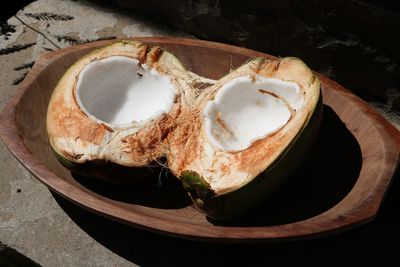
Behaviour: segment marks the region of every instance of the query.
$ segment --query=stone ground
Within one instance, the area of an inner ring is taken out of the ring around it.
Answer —
[[[398,244],[399,232],[397,228],[399,220],[393,215],[398,199],[386,206],[381,216],[374,222],[365,227],[338,236],[316,241],[297,242],[288,244],[246,245],[219,245],[186,241],[157,235],[133,229],[94,215],[76,206],[53,194],[26,171],[8,151],[4,144],[0,143],[0,266],[139,266],[241,265],[295,263],[319,264],[326,258],[333,257],[332,265],[342,264],[345,259],[358,263],[357,257],[362,257],[367,262],[379,264],[387,262],[392,263],[399,248]],[[121,10],[107,8],[84,1],[38,0],[27,6],[8,21],[9,29],[1,32],[0,39],[0,109],[1,111],[38,56],[42,53],[64,47],[95,40],[139,36],[171,36],[190,37],[189,35],[151,22],[142,17],[124,14]],[[384,247],[386,252],[375,257],[372,251]],[[398,128],[399,124],[398,118],[385,113]],[[31,29],[40,30],[51,42]],[[391,231],[390,235],[382,234],[382,228]],[[383,245],[393,240],[395,245],[388,247]]]

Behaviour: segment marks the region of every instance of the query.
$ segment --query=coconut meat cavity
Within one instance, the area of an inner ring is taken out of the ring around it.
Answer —
[[[264,138],[277,132],[286,125],[299,108],[301,108],[302,100],[298,84],[271,78],[262,77],[258,75],[254,76],[247,75],[234,78],[221,87],[215,96],[214,99],[208,102],[203,110],[203,114],[206,134],[212,145],[223,151],[238,151],[243,150],[251,146],[254,141]]]
[[[77,102],[81,109],[88,115],[97,120],[113,126],[121,126],[136,122],[148,121],[159,117],[164,113],[168,113],[172,108],[177,94],[176,90],[168,77],[162,75],[155,70],[149,68],[146,64],[140,65],[137,59],[121,56],[112,56],[106,58],[92,61],[79,73],[76,90]]]

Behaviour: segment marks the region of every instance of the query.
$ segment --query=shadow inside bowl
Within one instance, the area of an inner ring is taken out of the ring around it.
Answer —
[[[294,176],[290,178],[290,181],[281,188],[277,194],[251,213],[241,219],[230,222],[218,223],[209,219],[211,223],[228,226],[267,226],[287,224],[313,217],[321,213],[330,209],[338,203],[350,192],[358,178],[362,163],[361,149],[356,139],[341,120],[331,107],[324,105],[323,116],[319,134],[307,158]]]
[[[129,183],[125,184],[121,183],[110,183],[106,181],[95,179],[91,177],[87,177],[72,173],[72,177],[83,186],[93,192],[102,196],[113,200],[136,205],[140,205],[160,209],[177,209],[184,208],[192,204],[192,203],[186,192],[181,185],[180,181],[171,175],[164,174],[162,169],[155,169],[154,175],[148,176],[145,181],[140,181],[140,183]]]
[[[324,105],[324,111],[319,135],[309,155],[298,172],[280,190],[277,194],[263,205],[241,219],[237,219],[231,222],[218,223],[210,220],[210,223],[229,226],[266,226],[286,224],[313,217],[329,209],[338,203],[350,192],[358,177],[362,163],[361,152],[358,142],[330,106]],[[187,194],[181,185],[180,181],[171,175],[160,174],[159,170],[139,184],[114,184],[83,176],[72,174],[75,181],[91,191],[104,197],[129,204],[145,206],[160,209],[179,209],[184,208],[192,204]]]

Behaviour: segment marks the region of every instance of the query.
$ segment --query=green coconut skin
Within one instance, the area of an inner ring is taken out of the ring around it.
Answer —
[[[184,187],[188,193],[196,207],[204,212],[211,219],[217,221],[225,221],[234,219],[243,215],[258,207],[274,194],[278,193],[279,189],[296,171],[302,162],[317,136],[320,126],[322,118],[323,107],[322,102],[322,95],[320,94],[318,102],[312,114],[303,126],[301,130],[291,142],[287,148],[266,170],[242,187],[234,191],[221,195],[216,195],[205,180],[197,173],[189,170],[182,172],[180,178]]]
[[[196,207],[200,209],[206,209],[205,205],[208,205],[209,202],[215,195],[210,186],[197,172],[193,171],[184,171],[181,176],[181,181],[184,188],[188,193]]]

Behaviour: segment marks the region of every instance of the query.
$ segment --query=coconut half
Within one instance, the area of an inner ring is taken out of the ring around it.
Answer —
[[[180,113],[180,109],[193,97],[190,93],[182,94],[183,90],[188,90],[189,85],[185,84],[190,78],[181,63],[171,54],[158,47],[151,48],[141,43],[130,41],[123,41],[95,51],[85,56],[70,67],[61,79],[54,90],[49,103],[47,114],[47,130],[51,146],[62,163],[66,166],[80,172],[78,167],[92,163],[96,163],[94,167],[90,165],[89,174],[98,173],[92,171],[105,163],[131,167],[142,167],[164,156],[165,139],[175,126],[175,117]]]
[[[240,215],[264,200],[289,176],[293,173],[310,146],[317,131],[321,116],[320,84],[317,78],[301,60],[294,58],[284,58],[276,60],[255,59],[219,80],[204,96],[199,98],[198,110],[189,121],[192,132],[183,146],[177,141],[177,145],[168,156],[170,167],[180,178],[195,204],[209,216],[215,219],[228,219]]]
[[[72,65],[59,82],[52,95],[47,112],[47,129],[51,146],[62,163],[73,171],[80,170],[81,165],[87,167],[89,175],[101,177],[106,173],[113,175],[123,166],[144,170],[152,162],[166,157],[169,170],[180,179],[196,206],[212,218],[219,220],[234,218],[250,210],[262,202],[277,189],[280,184],[296,170],[317,132],[320,122],[322,106],[319,81],[309,68],[299,59],[291,58],[268,60],[261,58],[254,59],[216,81],[205,79],[186,70],[176,57],[158,47],[151,48],[138,42],[123,41],[90,53]],[[200,90],[195,88],[198,83],[206,83],[210,86]]]

